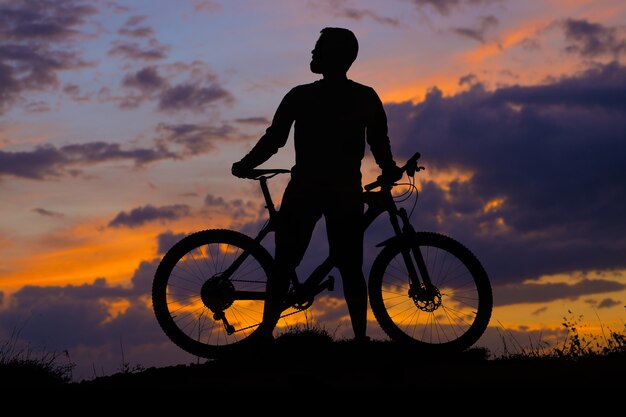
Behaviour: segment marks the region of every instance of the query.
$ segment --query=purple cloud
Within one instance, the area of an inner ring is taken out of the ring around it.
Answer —
[[[31,210],[45,217],[59,218],[63,218],[65,214],[57,212],[49,210],[42,208],[35,208]]]
[[[470,6],[482,4],[486,4],[503,1],[501,0],[409,0],[414,4],[419,7],[429,6],[433,8],[442,15],[448,15],[453,9],[458,8],[464,5],[470,5]]]
[[[163,91],[159,99],[159,110],[172,111],[187,110],[200,111],[204,110],[207,106],[219,101],[228,100],[231,96],[229,92],[217,84],[212,84],[206,87],[197,85],[190,83],[186,83],[173,86]]]
[[[608,55],[616,58],[626,51],[626,33],[623,28],[611,27],[607,27],[598,23],[593,23],[586,20],[578,19],[566,19],[562,24],[567,40],[571,42],[566,48],[566,51],[579,54],[585,57],[594,57],[604,55]]]
[[[196,124],[178,124],[176,125],[162,123],[158,125],[157,129],[160,134],[159,142],[162,146],[167,147],[174,145],[180,148],[178,153],[182,156],[210,152],[215,149],[215,142],[220,141],[240,140],[243,136],[239,134],[235,128],[230,125],[226,124],[219,126]]]
[[[460,27],[453,29],[455,33],[460,35],[477,41],[481,43],[485,43],[485,39],[486,33],[491,27],[497,26],[498,20],[495,16],[489,15],[481,18],[478,27],[474,28],[464,28]]]
[[[418,150],[422,155],[422,164],[434,171],[452,169],[473,172],[471,180],[450,182],[447,190],[428,180],[422,186],[415,220],[420,229],[439,231],[457,238],[474,250],[492,276],[495,285],[535,278],[542,275],[582,270],[625,268],[626,235],[626,185],[622,169],[626,154],[626,68],[616,63],[594,67],[578,75],[553,80],[542,85],[502,87],[494,91],[487,91],[478,83],[464,93],[445,98],[438,89],[432,89],[420,104],[401,103],[387,106],[392,144],[396,158],[401,162]],[[484,208],[492,201],[501,201],[502,205],[493,210]]]
[[[331,12],[333,16],[350,19],[358,21],[368,18],[378,23],[386,25],[395,26],[399,26],[399,19],[383,16],[376,12],[369,9],[359,8],[352,7],[348,5],[346,0],[329,0],[321,4]]]
[[[79,68],[91,65],[82,59],[79,52],[72,48],[72,42],[81,37],[81,26],[86,23],[88,18],[97,13],[97,9],[88,3],[77,0],[60,1],[50,0],[24,2],[4,3],[0,6],[0,38],[4,40],[0,46],[0,83],[2,90],[0,97],[0,115],[20,97],[23,92],[44,90],[56,88],[59,84],[58,72]]]
[[[0,150],[0,176],[8,175],[38,180],[65,175],[69,173],[75,174],[77,171],[70,171],[74,167],[80,167],[103,162],[121,160],[131,160],[137,166],[164,159],[176,158],[177,155],[164,148],[157,146],[153,148],[140,148],[128,150],[122,149],[120,145],[115,143],[92,142],[83,144],[75,144],[58,147],[51,145],[38,146],[34,150],[14,152]]]
[[[148,45],[142,45],[137,42],[121,41],[114,41],[111,48],[108,52],[108,56],[120,57],[124,59],[131,60],[149,61],[166,59],[169,48],[152,38],[148,41]]]
[[[133,228],[142,226],[146,223],[159,220],[160,221],[172,221],[190,215],[191,210],[188,205],[175,204],[157,207],[150,205],[146,205],[142,207],[138,207],[133,209],[128,212],[121,212],[116,215],[115,218],[108,223],[108,227],[128,227]]]
[[[155,66],[147,66],[136,72],[127,74],[121,83],[126,89],[131,89],[134,91],[120,100],[121,107],[136,107],[148,100],[157,100],[159,110],[166,112],[172,112],[189,111],[199,113],[204,111],[208,108],[223,103],[231,103],[233,99],[232,94],[217,82],[217,77],[206,64],[197,61],[190,64],[179,63],[172,65],[159,67]],[[161,75],[162,71],[169,72],[168,76]],[[181,76],[187,76],[187,80],[180,80]]]
[[[575,300],[587,295],[626,290],[626,285],[615,281],[599,279],[595,280],[585,279],[575,284],[556,283],[538,284],[513,284],[496,287],[494,297],[497,301],[497,306],[502,306],[521,303],[543,303],[559,299],[564,299]]]
[[[154,34],[154,29],[148,26],[137,26],[146,20],[148,16],[143,16],[135,15],[128,18],[124,25],[119,29],[117,33],[121,35],[130,37],[139,38],[152,38]]]

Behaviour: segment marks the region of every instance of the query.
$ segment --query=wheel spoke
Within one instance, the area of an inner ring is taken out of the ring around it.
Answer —
[[[383,329],[392,339],[425,346],[432,346],[440,349],[463,350],[477,341],[488,325],[492,308],[491,289],[486,272],[472,253],[458,242],[446,236],[434,233],[422,232],[417,234],[414,244],[419,248],[434,287],[433,291],[417,283],[410,284],[407,267],[401,251],[407,250],[399,244],[386,247],[376,259],[372,268],[369,285],[370,301],[374,315]]]
[[[248,237],[237,232],[217,229],[195,233],[181,240],[166,253],[157,270],[153,284],[153,307],[159,323],[168,337],[181,348],[197,356],[211,357],[222,349],[241,342],[251,335],[262,320],[265,300],[264,293],[272,261],[271,255],[259,244]],[[246,258],[228,280],[221,275],[246,251]],[[229,333],[225,327],[222,316],[235,328],[235,333]],[[236,293],[256,295],[245,299],[238,299]]]

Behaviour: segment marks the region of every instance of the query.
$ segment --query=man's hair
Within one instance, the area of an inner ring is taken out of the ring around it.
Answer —
[[[333,57],[344,66],[346,71],[350,67],[355,60],[358,54],[359,47],[357,39],[353,32],[348,29],[333,27],[326,27],[320,31],[321,35],[328,41],[328,46],[332,51]]]

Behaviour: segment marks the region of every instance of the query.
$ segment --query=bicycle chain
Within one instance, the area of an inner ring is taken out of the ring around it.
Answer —
[[[284,314],[280,316],[279,320],[285,317],[287,317],[304,311],[309,308],[308,307],[300,309],[298,309],[295,306],[294,309],[297,310],[290,313]],[[235,333],[250,329],[258,326],[261,324],[254,324],[256,325],[252,325],[235,330]]]
[[[308,309],[312,304],[313,303],[309,303],[309,304],[303,307],[298,307],[294,305],[290,305],[289,307],[293,307],[295,310],[293,312],[281,315],[279,319],[293,315],[304,311]],[[256,325],[252,325],[235,330],[235,333],[250,329],[258,326],[260,324],[254,324]],[[247,280],[234,280],[232,281],[251,283],[259,283],[259,281]]]

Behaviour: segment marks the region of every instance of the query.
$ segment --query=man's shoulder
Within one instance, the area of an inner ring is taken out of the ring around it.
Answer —
[[[318,89],[323,88],[323,80],[317,80],[310,83],[301,84],[294,87],[289,91],[297,94],[298,93],[305,92]],[[348,79],[346,84],[352,89],[357,90],[365,93],[372,94],[376,94],[376,93],[373,87],[364,84]]]
[[[321,84],[321,80],[317,80],[312,82],[297,85],[291,89],[292,92],[296,92],[305,91],[313,89],[319,88]]]
[[[317,82],[318,81],[310,83],[297,85],[293,87],[287,92],[286,96],[289,97],[289,96],[293,97],[305,94],[316,88],[316,84]]]
[[[370,86],[357,82],[353,80],[349,79],[348,81],[352,86],[354,88],[360,89],[366,91],[374,91],[374,89]]]

